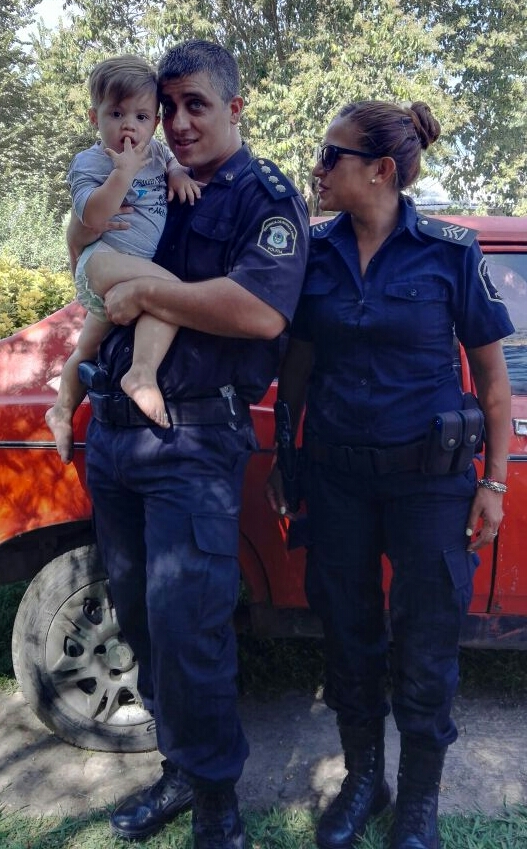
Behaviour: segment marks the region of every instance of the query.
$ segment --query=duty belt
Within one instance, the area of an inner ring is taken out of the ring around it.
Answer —
[[[383,448],[337,445],[327,444],[314,435],[306,435],[303,446],[308,458],[322,464],[334,466],[352,474],[383,474],[408,471],[420,471],[425,444],[424,440],[407,444]]]
[[[198,398],[172,402],[166,400],[165,405],[171,425],[208,425],[237,422],[248,417],[248,405],[235,395],[228,397],[218,397]],[[88,393],[93,417],[101,423],[124,427],[138,427],[153,426],[154,422],[143,413],[131,398],[123,393],[100,393],[89,389]]]

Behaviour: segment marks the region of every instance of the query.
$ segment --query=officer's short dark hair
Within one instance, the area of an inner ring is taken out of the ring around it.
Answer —
[[[203,40],[190,40],[180,43],[168,51],[159,62],[158,71],[158,78],[160,86],[168,80],[192,75],[203,72],[207,74],[213,87],[225,103],[229,103],[240,91],[240,85],[238,65],[233,55],[221,45]]]

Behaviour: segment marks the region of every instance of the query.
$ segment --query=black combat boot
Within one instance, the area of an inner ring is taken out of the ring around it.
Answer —
[[[237,798],[233,786],[220,786],[217,790],[203,789],[196,785],[194,789],[194,797],[192,819],[192,825],[194,844],[194,849],[244,849],[245,843],[244,832],[239,813]]]
[[[322,849],[351,849],[355,840],[363,834],[368,818],[381,812],[390,802],[390,790],[384,778],[384,719],[376,719],[362,727],[345,726],[339,723],[339,730],[345,756],[345,766],[348,773],[337,796],[322,815],[317,828],[316,843]]]
[[[162,762],[163,775],[155,784],[124,799],[116,808],[110,816],[110,828],[114,834],[127,839],[142,839],[154,834],[183,811],[190,809],[193,797],[192,789],[179,769],[166,760]]]
[[[440,849],[437,817],[439,789],[446,749],[435,749],[425,748],[402,734],[400,762],[398,776],[398,793],[396,803],[392,849]]]

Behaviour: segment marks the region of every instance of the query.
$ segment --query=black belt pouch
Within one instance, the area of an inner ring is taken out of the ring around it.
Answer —
[[[458,411],[450,411],[436,415],[433,420],[424,447],[421,471],[426,474],[446,474],[453,470],[455,453],[461,445],[463,437],[463,419]]]
[[[452,471],[460,472],[468,469],[477,451],[481,450],[483,434],[484,418],[482,411],[478,408],[460,410],[458,414],[461,418],[462,422],[462,436],[461,443],[456,450],[454,458]]]

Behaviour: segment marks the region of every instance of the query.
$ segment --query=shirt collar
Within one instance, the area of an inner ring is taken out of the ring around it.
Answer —
[[[418,215],[413,199],[402,193],[399,198],[399,216],[398,223],[391,237],[401,234],[405,229],[413,236],[420,241],[425,241],[424,237],[419,231],[417,227]],[[311,226],[311,238],[316,239],[334,238],[346,232],[351,226],[349,213],[341,212],[334,217],[321,220]]]
[[[316,239],[324,239],[338,234],[344,230],[350,227],[349,214],[342,212],[333,217],[324,218],[310,226],[311,238]]]
[[[415,203],[412,198],[404,194],[400,194],[399,208],[400,212],[399,217],[398,231],[406,230],[415,238],[421,242],[425,242],[426,238],[419,230],[417,226],[420,217],[416,209]]]
[[[250,148],[246,142],[242,142],[241,147],[222,165],[218,168],[210,182],[229,186],[233,184],[241,173],[246,167],[253,157]]]

